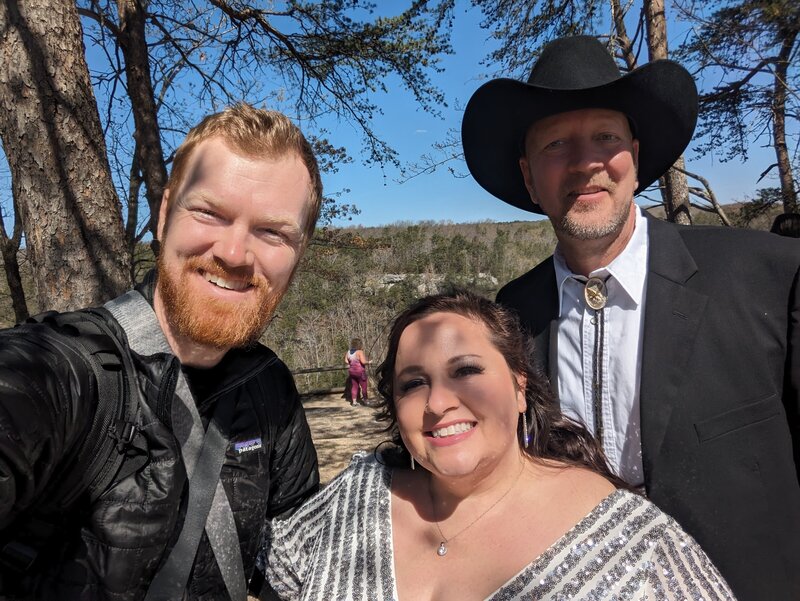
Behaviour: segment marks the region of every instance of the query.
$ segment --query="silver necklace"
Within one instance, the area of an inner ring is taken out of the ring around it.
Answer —
[[[434,520],[437,530],[441,538],[437,551],[438,556],[443,557],[447,554],[448,550],[447,544],[453,540],[472,526],[502,501],[511,491],[515,486],[520,477],[525,465],[523,460],[520,470],[509,488],[495,501],[485,510],[467,525],[449,538],[445,537],[442,531],[438,520],[436,516],[436,509],[432,489],[429,478],[429,493]]]

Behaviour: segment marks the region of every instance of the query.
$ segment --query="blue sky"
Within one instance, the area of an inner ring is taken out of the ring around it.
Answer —
[[[352,164],[342,167],[338,173],[322,178],[327,192],[332,193],[345,188],[351,190],[342,200],[359,208],[361,212],[349,222],[339,221],[336,225],[380,225],[399,221],[446,220],[457,222],[470,222],[487,220],[504,221],[539,218],[534,214],[506,205],[486,192],[470,177],[462,161],[448,164],[464,177],[457,177],[441,166],[435,173],[423,175],[401,182],[401,173],[395,168],[364,167],[359,161],[357,136],[346,123],[331,129],[337,143],[346,146],[355,159]],[[434,82],[446,93],[448,106],[442,110],[442,118],[429,115],[416,106],[411,95],[397,87],[379,101],[384,114],[373,121],[376,132],[393,146],[405,163],[415,162],[436,143],[444,140],[449,128],[460,129],[463,108],[473,91],[488,79],[489,69],[479,63],[491,49],[486,39],[488,33],[479,28],[480,12],[474,8],[468,11],[457,9],[453,32],[452,44],[455,54],[443,59],[444,72],[434,76]]]
[[[327,130],[332,144],[346,148],[354,160],[334,174],[322,174],[326,193],[333,194],[345,189],[350,191],[339,197],[342,202],[356,206],[361,212],[348,221],[338,220],[333,225],[353,225],[374,226],[404,221],[415,222],[424,220],[462,222],[540,219],[537,215],[511,207],[488,194],[469,177],[462,161],[448,164],[465,177],[454,177],[446,167],[401,183],[401,172],[394,167],[364,166],[361,160],[361,139],[352,124],[327,120],[317,124]],[[444,91],[448,103],[440,118],[429,115],[417,106],[412,96],[396,82],[388,82],[389,93],[374,98],[384,113],[373,120],[375,132],[397,150],[403,163],[412,163],[431,150],[432,145],[445,139],[448,129],[460,129],[463,107],[473,92],[490,77],[499,76],[494,68],[479,64],[491,51],[488,33],[480,28],[481,12],[466,1],[457,3],[452,42],[454,54],[443,59],[444,72],[433,76],[436,84]],[[776,175],[772,174],[758,185],[757,176],[775,161],[773,149],[752,147],[747,164],[737,161],[722,163],[710,156],[699,158],[687,156],[687,169],[707,177],[719,199],[722,203],[754,196],[757,187],[776,186]],[[0,200],[10,198],[10,178],[3,154],[0,149]],[[675,47],[679,43],[681,24],[672,21],[669,26],[670,46]],[[300,124],[309,133],[316,133],[313,124]],[[89,47],[90,65],[93,50]]]
[[[456,178],[446,168],[400,183],[400,172],[392,168],[365,167],[359,162],[358,137],[347,124],[330,125],[335,144],[346,146],[355,159],[353,163],[342,167],[338,173],[322,177],[327,192],[332,193],[347,187],[351,191],[341,200],[359,207],[361,213],[348,222],[338,221],[334,225],[381,225],[400,221],[447,220],[455,222],[529,220],[541,217],[505,204],[483,190],[471,177]],[[430,149],[432,144],[443,139],[448,128],[460,129],[463,107],[473,92],[487,79],[497,75],[492,68],[479,64],[490,52],[487,32],[479,28],[480,12],[476,9],[457,8],[452,43],[455,53],[443,61],[445,72],[437,75],[435,81],[446,92],[449,107],[443,110],[443,119],[434,118],[417,108],[410,94],[398,88],[378,100],[385,114],[373,121],[376,132],[391,144],[405,161],[413,162]],[[756,183],[760,173],[775,161],[773,149],[752,147],[747,164],[737,161],[722,163],[711,156],[697,158],[687,155],[687,169],[708,178],[718,199],[724,203],[754,196],[757,187],[778,186],[775,175],[766,177],[760,184]],[[670,47],[679,45],[679,25],[670,23]],[[460,173],[467,174],[466,166],[461,162],[451,165]]]

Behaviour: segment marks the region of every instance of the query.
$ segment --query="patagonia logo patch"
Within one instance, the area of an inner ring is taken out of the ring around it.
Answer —
[[[240,455],[244,453],[258,450],[262,448],[262,442],[261,438],[256,438],[248,440],[234,443],[234,449],[237,455]]]

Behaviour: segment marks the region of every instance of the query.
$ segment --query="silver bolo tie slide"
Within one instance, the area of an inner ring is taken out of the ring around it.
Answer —
[[[586,282],[584,288],[584,297],[586,302],[589,307],[597,311],[598,311],[604,308],[608,300],[608,296],[606,284],[604,280],[598,277],[591,277]]]

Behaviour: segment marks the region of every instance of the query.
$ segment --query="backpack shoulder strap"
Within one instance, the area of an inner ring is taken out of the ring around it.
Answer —
[[[4,593],[9,583],[22,582],[22,575],[31,572],[41,551],[49,545],[78,499],[83,495],[91,503],[98,499],[119,472],[128,447],[132,443],[137,432],[136,420],[139,407],[139,390],[136,384],[136,375],[126,341],[120,339],[109,324],[113,317],[104,309],[97,308],[65,313],[51,311],[28,318],[27,324],[42,324],[50,327],[60,340],[81,354],[92,371],[96,379],[95,406],[91,425],[79,446],[65,461],[65,467],[41,495],[42,501],[30,509],[0,540],[0,593]]]
[[[61,510],[68,509],[82,494],[87,494],[90,501],[96,500],[107,488],[119,470],[126,449],[136,435],[136,416],[138,409],[138,389],[134,367],[126,341],[121,339],[108,323],[114,318],[104,308],[93,308],[64,313],[48,312],[32,317],[28,321],[47,324],[68,337],[73,346],[84,358],[93,371],[97,385],[95,408],[91,426],[69,469],[59,481],[57,507]]]

